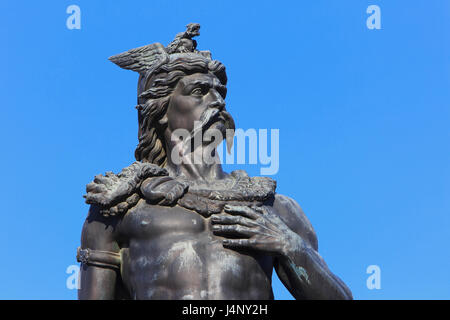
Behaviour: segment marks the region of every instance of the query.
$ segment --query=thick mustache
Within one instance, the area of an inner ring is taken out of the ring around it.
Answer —
[[[201,115],[199,121],[195,123],[193,130],[191,132],[191,136],[195,136],[198,132],[206,128],[214,122],[221,119],[225,122],[225,126],[230,129],[234,129],[234,121],[231,116],[228,112],[224,110],[225,105],[219,102],[215,102],[210,104]]]
[[[217,119],[219,117],[220,111],[220,110],[214,107],[208,107],[201,115],[199,122],[197,122],[193,129],[190,135],[194,135],[201,130],[205,128],[212,123],[212,121]]]
[[[227,147],[227,152],[230,154],[233,143],[234,134],[235,130],[235,123],[233,118],[230,113],[226,111],[222,111],[221,114],[223,117],[225,121],[226,134],[225,138]]]
[[[235,128],[235,124],[234,120],[231,115],[226,111],[222,109],[217,108],[218,105],[216,103],[210,105],[202,114],[199,120],[194,127],[191,132],[189,138],[185,140],[185,154],[193,150],[194,138],[197,134],[201,134],[204,129],[206,129],[213,123],[217,120],[222,119],[226,130],[226,134],[225,138],[227,145],[227,151],[230,152],[233,144],[233,140]],[[189,146],[192,148],[187,148]]]

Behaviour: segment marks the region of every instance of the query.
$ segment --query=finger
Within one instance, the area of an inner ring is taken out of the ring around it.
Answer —
[[[240,214],[254,220],[260,217],[260,214],[259,214],[249,207],[247,206],[239,206],[229,205],[225,205],[224,209],[225,211],[226,212],[231,214],[235,213]]]
[[[252,209],[262,214],[268,214],[268,212],[269,212],[265,206],[252,206]]]
[[[224,239],[222,242],[224,246],[229,247],[235,247],[233,248],[240,247],[254,247],[254,246],[256,243],[256,241],[252,239]]]
[[[212,215],[211,217],[211,221],[215,224],[238,224],[244,226],[251,227],[255,227],[258,225],[254,222],[255,221],[242,216],[236,216],[225,214],[227,215]]]
[[[245,236],[250,237],[258,233],[257,232],[254,228],[251,228],[239,225],[212,225],[212,230],[216,233],[231,235],[240,236]]]

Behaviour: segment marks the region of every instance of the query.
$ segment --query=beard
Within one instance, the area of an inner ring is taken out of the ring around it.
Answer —
[[[195,137],[200,137],[202,142],[203,138],[204,132],[208,130],[216,130],[220,131],[222,138],[226,140],[227,150],[229,154],[233,144],[233,140],[235,128],[235,123],[230,113],[224,110],[220,110],[215,107],[209,107],[200,115],[200,120],[195,122],[194,127],[190,133],[189,137],[185,141],[184,146],[184,150],[186,150],[186,153],[195,149],[194,141],[196,141]],[[217,142],[217,146],[221,141]]]

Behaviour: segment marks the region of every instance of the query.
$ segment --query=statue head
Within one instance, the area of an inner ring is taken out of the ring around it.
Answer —
[[[200,28],[200,24],[196,23],[188,23],[190,24],[186,25],[186,34],[190,37],[199,36],[200,34],[199,32]]]
[[[209,51],[197,51],[193,45],[192,52],[186,52],[186,46],[181,47],[173,43],[180,39],[178,35],[176,39],[166,48],[159,43],[149,45],[131,50],[109,58],[113,62],[123,68],[139,72],[140,76],[138,82],[138,120],[139,124],[138,135],[139,142],[134,155],[138,161],[154,163],[162,167],[167,163],[167,141],[170,137],[170,133],[177,129],[185,129],[191,132],[200,129],[205,129],[215,123],[222,122],[221,130],[230,129],[234,130],[234,122],[230,115],[225,111],[225,102],[227,78],[224,65],[216,60],[212,60]],[[185,41],[198,34],[199,24],[188,24]],[[193,127],[195,123],[201,124],[198,128]]]

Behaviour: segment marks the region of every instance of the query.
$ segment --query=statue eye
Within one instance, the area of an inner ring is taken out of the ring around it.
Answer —
[[[194,95],[199,96],[204,95],[206,90],[204,88],[198,87],[196,88],[195,88],[191,91],[191,95]]]
[[[191,94],[198,95],[202,93],[202,92],[201,88],[196,88],[192,90],[191,93]]]

